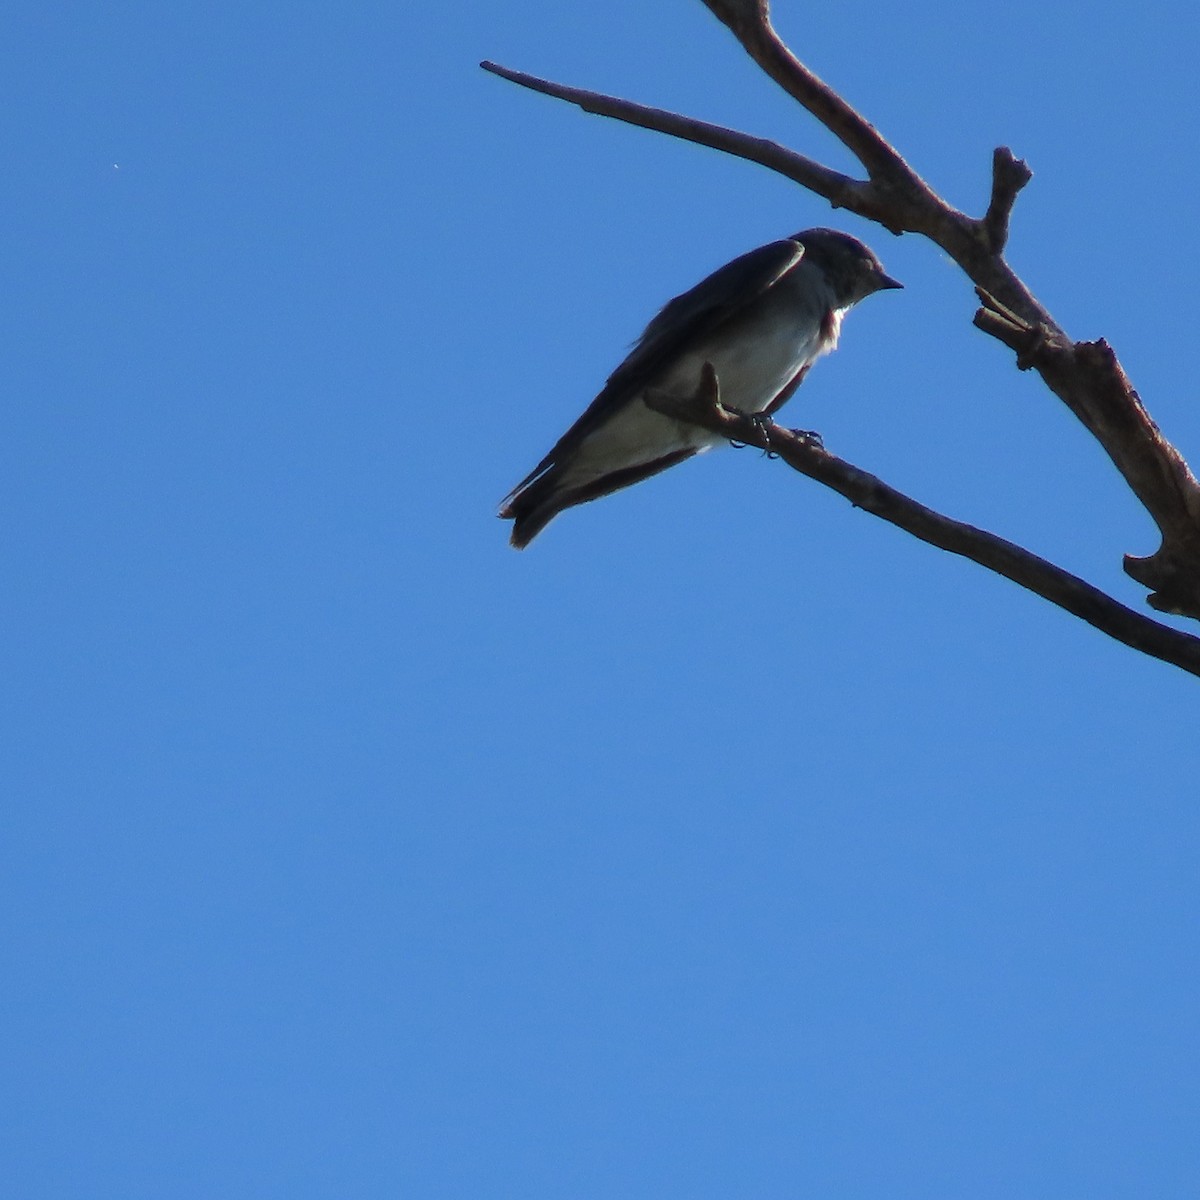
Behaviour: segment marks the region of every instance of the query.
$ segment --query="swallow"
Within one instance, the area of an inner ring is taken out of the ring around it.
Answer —
[[[645,394],[656,391],[689,396],[698,390],[707,363],[715,373],[724,407],[769,419],[793,395],[815,361],[836,347],[844,313],[874,292],[904,286],[885,272],[877,256],[858,239],[836,230],[816,228],[764,245],[734,259],[662,307],[588,408],[502,503],[499,517],[513,521],[510,544],[521,550],[560,512],[642,481],[720,443],[721,438],[693,424],[658,413],[645,405]]]

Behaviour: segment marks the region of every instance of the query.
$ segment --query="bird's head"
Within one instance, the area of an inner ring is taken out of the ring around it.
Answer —
[[[816,228],[798,232],[790,239],[803,245],[805,260],[821,269],[843,308],[849,307],[876,291],[904,287],[901,283],[888,275],[876,255],[864,243],[849,235],[829,228]]]

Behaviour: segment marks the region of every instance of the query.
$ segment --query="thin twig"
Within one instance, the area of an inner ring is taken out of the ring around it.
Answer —
[[[553,82],[488,61],[479,63],[484,70],[524,87],[575,104],[586,112],[619,120],[638,127],[663,133],[758,163],[798,183],[830,201],[834,208],[846,208],[866,215],[878,206],[870,203],[869,185],[826,167],[773,141],[635,102]]]

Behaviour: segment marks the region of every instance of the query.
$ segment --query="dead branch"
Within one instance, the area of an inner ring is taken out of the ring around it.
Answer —
[[[1152,590],[1147,602],[1156,609],[1200,619],[1200,486],[1187,464],[1150,417],[1106,341],[1075,342],[1059,326],[1002,257],[1017,196],[1033,173],[1004,146],[993,153],[990,201],[983,218],[972,218],[940,198],[868,121],[794,57],[771,26],[767,0],[703,0],[763,71],[846,145],[863,167],[866,179],[854,179],[765,139],[617,98],[560,85],[486,62],[484,68],[516,83],[574,103],[589,111],[704,145],[767,166],[828,200],[896,233],[919,233],[939,245],[977,286],[983,305],[974,316],[976,326],[1014,351],[1020,369],[1034,369],[1098,441],[1159,528],[1162,544],[1152,556],[1124,558],[1125,572]]]
[[[863,199],[860,194],[866,185],[767,139],[758,138],[714,124],[636,103],[552,82],[484,60],[480,65],[485,70],[529,89],[573,103],[589,114],[611,117],[632,125],[663,133],[758,163],[796,182],[827,199],[835,208],[846,207],[858,212]]]
[[[779,457],[795,470],[841,494],[854,505],[902,529],[925,542],[968,559],[1015,582],[1130,647],[1200,676],[1200,639],[1165,625],[1129,608],[1068,571],[1003,538],[934,511],[868,473],[829,453],[811,436],[725,408],[720,399],[719,379],[707,363],[698,390],[692,397],[656,392],[646,394],[647,405],[666,415],[692,422],[732,441],[752,445]]]
[[[998,147],[993,154],[993,172],[991,198],[982,223],[982,231],[989,249],[996,255],[1001,254],[1007,242],[1011,215],[1018,193],[1032,178],[1032,172],[1024,161],[1016,158],[1007,147]]]

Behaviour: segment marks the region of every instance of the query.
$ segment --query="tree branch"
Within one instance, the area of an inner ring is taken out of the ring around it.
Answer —
[[[1018,194],[1032,178],[1032,171],[1024,161],[1016,158],[1007,147],[998,147],[993,154],[993,171],[991,196],[988,207],[982,222],[982,232],[991,251],[998,255],[1002,253],[1007,242],[1011,215]]]
[[[484,70],[529,89],[575,104],[587,113],[613,118],[638,127],[663,133],[757,163],[786,177],[830,201],[834,208],[844,207],[856,212],[878,209],[867,196],[869,185],[826,167],[771,140],[755,137],[724,127],[630,101],[556,83],[484,60],[480,65]]]
[[[762,0],[702,0],[713,14],[730,28],[747,53],[766,74],[840,140],[862,164],[872,180],[888,178],[897,196],[924,193],[923,199],[937,201],[937,197],[908,166],[900,155],[877,130],[837,93],[800,62],[777,35],[770,21],[768,4]]]
[[[981,220],[972,219],[944,202],[865,120],[793,58],[770,24],[768,0],[703,0],[708,8],[731,29],[749,56],[856,154],[876,189],[890,199],[888,216],[878,221],[888,229],[923,233],[948,253],[972,281],[1017,315],[1041,339],[1037,353],[1019,356],[1018,367],[1034,366],[1050,389],[1063,400],[1099,442],[1161,531],[1161,548],[1149,557],[1124,559],[1125,572],[1153,590],[1147,603],[1159,610],[1200,618],[1200,486],[1183,458],[1149,416],[1106,341],[1073,343],[1002,258],[1015,196],[1032,176],[1027,166],[1002,147],[993,156],[992,191],[987,213]],[[993,333],[995,323],[986,317],[979,327]]]
[[[575,104],[586,110],[713,148],[768,167],[843,208],[896,232],[918,232],[938,244],[989,298],[975,317],[975,325],[1017,352],[1020,369],[1034,368],[1099,442],[1161,531],[1161,546],[1152,556],[1124,558],[1125,572],[1152,590],[1147,603],[1160,610],[1200,618],[1200,486],[1182,457],[1152,421],[1106,341],[1074,343],[1002,258],[1015,198],[1032,176],[1028,167],[1003,146],[993,154],[991,196],[985,216],[976,220],[950,206],[925,183],[871,124],[793,56],[771,27],[767,0],[703,0],[765,72],[842,141],[857,156],[868,177],[857,181],[773,142],[669,112],[547,81],[487,62],[480,65],[505,79]]]
[[[700,426],[730,440],[752,445],[778,456],[792,468],[834,490],[857,506],[930,544],[969,559],[1019,584],[1132,648],[1200,676],[1200,639],[1159,623],[1131,609],[1066,570],[998,536],[935,512],[866,472],[827,452],[813,437],[725,408],[720,401],[718,377],[710,364],[705,364],[700,385],[694,396],[683,397],[663,392],[647,393],[645,402],[656,411]]]

